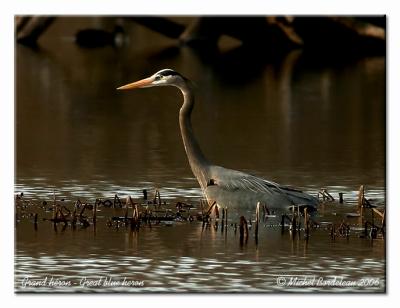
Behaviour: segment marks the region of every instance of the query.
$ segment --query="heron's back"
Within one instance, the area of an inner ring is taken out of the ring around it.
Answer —
[[[267,208],[273,211],[283,212],[287,212],[291,206],[296,205],[306,206],[315,210],[318,204],[318,199],[299,190],[287,187],[238,171],[216,166],[212,166],[209,171],[211,178],[205,192],[207,199],[211,205],[214,201],[220,206],[227,207],[231,209],[236,209],[242,212],[254,210],[258,202],[265,204]]]

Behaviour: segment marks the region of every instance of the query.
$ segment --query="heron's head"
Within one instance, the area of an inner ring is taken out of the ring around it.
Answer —
[[[143,88],[159,86],[176,86],[178,87],[183,85],[186,83],[187,79],[178,73],[171,69],[164,69],[157,72],[151,76],[147,78],[131,83],[125,85],[117,88],[117,90],[126,90],[138,88]]]

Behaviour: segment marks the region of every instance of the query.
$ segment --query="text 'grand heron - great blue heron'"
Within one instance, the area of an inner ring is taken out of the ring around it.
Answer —
[[[268,209],[281,212],[284,212],[293,206],[301,206],[306,207],[311,211],[316,210],[318,203],[318,199],[299,190],[283,186],[273,182],[248,174],[235,170],[229,169],[211,164],[204,156],[199,146],[193,133],[191,122],[191,115],[194,105],[194,95],[191,82],[180,74],[170,69],[163,69],[149,77],[117,88],[119,90],[125,90],[158,86],[175,86],[182,92],[184,99],[182,106],[179,113],[179,123],[184,146],[191,168],[201,187],[202,191],[210,205],[215,203],[220,206],[235,210],[238,214],[243,215],[243,211],[254,209],[258,202],[265,204]]]

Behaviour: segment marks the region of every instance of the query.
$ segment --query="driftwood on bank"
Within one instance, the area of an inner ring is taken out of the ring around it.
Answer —
[[[23,44],[31,46],[35,46],[39,38],[48,28],[54,21],[56,17],[48,16],[16,16],[16,34],[17,42]]]
[[[175,22],[168,18],[160,17],[128,17],[128,19],[159,33],[169,38],[178,39],[180,35],[184,32],[185,26]]]
[[[287,16],[249,16],[242,17],[232,16],[218,16],[188,17],[185,25],[173,18],[167,17],[143,17],[133,16],[119,19],[138,24],[169,38],[177,40],[183,44],[201,48],[217,47],[219,39],[224,35],[230,36],[240,41],[242,45],[271,50],[288,50],[301,47],[316,51],[323,50],[329,52],[338,51],[372,53],[384,53],[386,49],[386,18],[382,16],[372,17],[368,16],[364,17],[325,16],[321,17]],[[15,21],[16,37],[18,42],[28,45],[35,45],[38,39],[55,20],[55,16],[17,16]]]

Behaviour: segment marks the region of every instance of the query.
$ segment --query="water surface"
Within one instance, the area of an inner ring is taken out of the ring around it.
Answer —
[[[201,196],[201,192],[188,164],[179,132],[178,113],[182,98],[175,88],[156,88],[124,93],[115,91],[116,87],[146,76],[166,67],[175,69],[196,83],[196,105],[193,116],[193,126],[203,151],[210,161],[223,166],[248,172],[279,183],[297,186],[314,195],[324,186],[336,197],[338,192],[343,192],[350,203],[342,212],[353,212],[359,184],[366,185],[368,198],[381,207],[385,201],[385,57],[354,57],[347,59],[342,56],[316,57],[300,51],[278,56],[243,49],[195,51],[140,27],[125,25],[131,41],[122,48],[83,49],[73,44],[73,35],[78,28],[96,25],[110,25],[110,20],[75,18],[60,18],[41,40],[39,51],[16,45],[16,171],[15,192],[23,192],[29,198],[40,200],[52,198],[53,192],[70,204],[78,198],[92,202],[97,198],[112,198],[114,194],[139,198],[143,189],[160,188],[162,196],[166,201],[187,200],[196,204]],[[201,224],[177,224],[172,227],[143,228],[137,235],[123,230],[110,232],[103,222],[94,233],[90,230],[54,232],[51,225],[40,225],[38,232],[33,232],[30,221],[22,221],[17,230],[16,257],[16,288],[22,292],[20,281],[24,275],[66,277],[76,280],[80,277],[112,276],[145,281],[144,287],[108,289],[114,291],[221,291],[225,292],[290,291],[384,291],[385,261],[383,241],[370,242],[355,236],[349,241],[332,242],[325,231],[316,231],[307,246],[303,240],[291,241],[272,227],[262,233],[257,248],[252,240],[242,248],[232,230],[225,236],[216,231],[201,232]],[[336,275],[356,279],[367,277],[379,278],[381,282],[377,288],[287,288],[277,287],[276,276],[284,274],[304,273],[321,276]],[[78,285],[63,291],[86,291]],[[55,289],[35,288],[29,291],[60,291]],[[88,291],[105,291],[100,288],[93,288]]]

